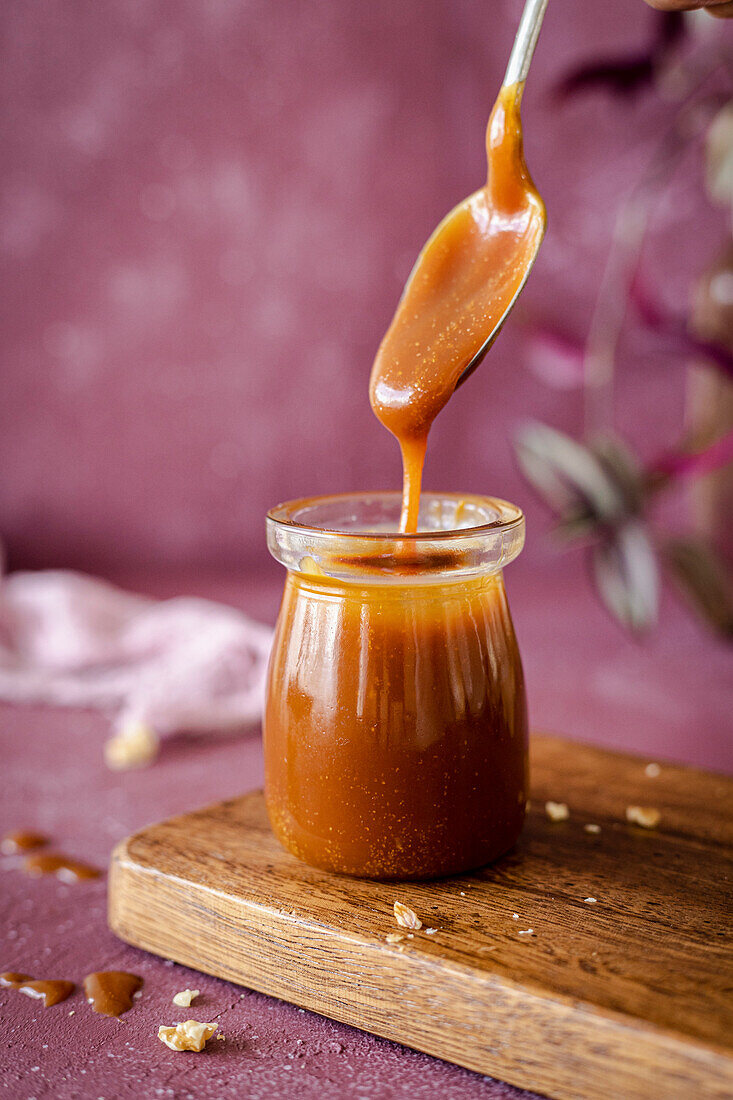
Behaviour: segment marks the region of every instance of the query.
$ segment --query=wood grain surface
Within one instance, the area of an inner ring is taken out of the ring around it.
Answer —
[[[730,931],[733,876],[733,780],[665,763],[658,777],[648,777],[643,760],[542,735],[532,741],[532,805],[524,835],[512,853],[481,873],[435,882],[399,884],[352,879],[311,869],[281,849],[270,832],[260,791],[152,826],[117,846],[110,872],[109,921],[123,940],[184,964],[283,999],[527,1089],[570,1100],[707,1100],[733,1097],[733,936]],[[412,907],[434,935],[420,931],[396,944],[386,943],[387,934],[398,932],[392,910],[396,899]],[[655,807],[663,814],[657,830],[628,825],[624,810],[631,804]],[[569,804],[569,820],[551,823],[543,807],[549,799]],[[600,825],[600,833],[588,833],[585,824]]]

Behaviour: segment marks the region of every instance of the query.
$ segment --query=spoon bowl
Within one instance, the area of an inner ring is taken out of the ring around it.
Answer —
[[[542,219],[533,253],[526,263],[523,276],[513,295],[507,304],[503,313],[484,342],[465,367],[457,381],[455,388],[459,388],[471,375],[480,364],[499,334],[505,322],[515,305],[526,283],[535,262],[546,228],[546,217],[543,213]]]

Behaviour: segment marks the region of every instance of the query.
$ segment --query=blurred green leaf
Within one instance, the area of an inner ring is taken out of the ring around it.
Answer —
[[[728,205],[733,208],[733,103],[727,103],[717,114],[710,125],[706,139],[706,185],[710,199],[721,205]]]
[[[620,442],[606,437],[598,443],[603,457],[595,453],[593,447],[577,441],[559,431],[541,423],[529,422],[521,427],[516,434],[514,443],[516,456],[523,474],[562,521],[570,520],[574,523],[587,516],[601,525],[618,522],[628,516],[632,495],[630,486],[633,459]]]
[[[630,520],[615,531],[614,537],[594,547],[592,555],[594,577],[599,594],[609,610],[622,624],[637,633],[643,633],[656,623],[658,609],[659,587],[659,575],[653,546],[642,524],[638,521]]]
[[[723,564],[711,548],[701,540],[693,538],[678,538],[666,542],[662,549],[664,563],[677,586],[708,626],[725,638],[733,639],[733,584]]]
[[[569,513],[559,520],[552,531],[554,537],[560,545],[566,546],[572,543],[588,543],[597,541],[598,535],[598,527],[597,520],[586,513],[573,515]]]
[[[624,500],[627,513],[637,515],[641,513],[645,501],[647,482],[644,472],[637,458],[624,442],[616,435],[605,434],[592,439],[590,446],[597,459],[615,483],[617,490]]]

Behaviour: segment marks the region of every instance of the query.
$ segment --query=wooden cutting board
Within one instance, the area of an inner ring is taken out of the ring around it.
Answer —
[[[680,766],[662,765],[660,775],[650,778],[641,759],[537,735],[532,744],[532,805],[526,829],[515,851],[482,873],[436,882],[397,884],[352,879],[311,869],[284,851],[269,832],[262,794],[257,792],[147,828],[121,844],[112,857],[108,919],[113,930],[125,941],[202,971],[272,995],[469,1068],[554,1097],[576,1100],[731,1100],[733,1088],[733,780]],[[412,907],[434,934],[421,930],[397,943],[386,943],[387,934],[399,932],[392,913],[395,899]],[[659,827],[650,831],[625,822],[627,805],[656,806],[663,813]],[[570,819],[553,824],[543,809],[549,799],[569,804]]]

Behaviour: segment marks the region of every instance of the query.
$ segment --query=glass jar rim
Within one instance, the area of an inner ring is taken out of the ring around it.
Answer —
[[[413,583],[435,579],[465,577],[498,572],[519,554],[524,544],[525,518],[519,507],[499,498],[470,494],[424,492],[421,497],[421,526],[416,533],[404,534],[397,529],[402,495],[395,491],[346,493],[296,499],[277,505],[267,513],[268,546],[275,559],[292,571],[329,577],[342,581],[403,582],[407,574]]]
[[[426,540],[433,541],[510,528],[524,525],[524,514],[518,506],[499,498],[475,494],[424,492],[421,497],[421,515],[423,502],[431,503],[436,500],[454,502],[458,506],[467,504],[486,508],[496,512],[496,518],[485,523],[448,528],[421,529],[411,533],[400,533],[398,529],[390,531],[372,531],[355,527],[328,527],[315,523],[306,523],[293,517],[302,512],[332,504],[345,504],[350,501],[361,503],[379,500],[388,500],[397,504],[397,512],[403,496],[397,491],[360,491],[299,498],[278,504],[268,511],[267,520],[289,527],[321,534],[377,540],[394,539],[415,541]]]

